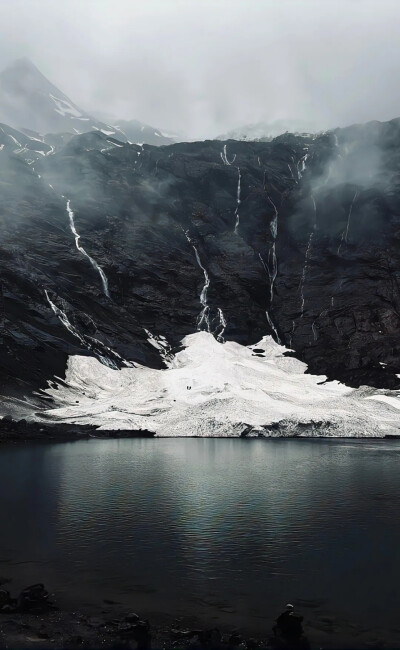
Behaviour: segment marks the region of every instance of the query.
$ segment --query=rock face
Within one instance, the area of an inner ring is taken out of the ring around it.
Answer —
[[[16,397],[30,395],[55,375],[63,378],[68,355],[89,353],[110,367],[127,367],[138,362],[159,369],[185,336],[199,329],[212,332],[218,340],[232,340],[249,346],[269,333],[309,365],[309,371],[356,386],[363,384],[384,388],[398,388],[400,304],[399,285],[400,263],[400,119],[385,123],[370,123],[316,136],[283,135],[270,142],[207,141],[158,147],[130,145],[102,133],[89,133],[54,142],[50,151],[32,153],[14,143],[4,131],[0,146],[0,237],[1,327],[0,372],[1,394]]]

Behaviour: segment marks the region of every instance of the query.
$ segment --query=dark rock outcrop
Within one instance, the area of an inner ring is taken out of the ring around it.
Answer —
[[[221,333],[221,311],[227,324],[222,336],[246,344],[256,343],[268,331],[305,361],[311,371],[355,385],[366,384],[389,388],[399,387],[400,263],[400,119],[385,123],[370,123],[316,136],[297,136],[286,134],[270,142],[208,141],[157,147],[122,144],[102,146],[107,136],[92,133],[74,137],[30,165],[19,151],[7,145],[0,153],[0,338],[0,382],[2,395],[27,396],[55,375],[62,378],[69,354],[93,354],[113,368],[138,363],[162,368],[163,360],[155,343],[165,336],[173,351],[184,336],[196,330],[202,308],[199,297],[208,274],[207,316],[199,326]],[[83,254],[77,247],[66,202],[70,205]],[[99,266],[109,282],[106,291]]]

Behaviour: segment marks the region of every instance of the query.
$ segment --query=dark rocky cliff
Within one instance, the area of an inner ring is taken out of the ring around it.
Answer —
[[[1,394],[28,395],[55,375],[62,377],[68,354],[93,354],[114,367],[136,362],[162,368],[163,360],[155,345],[169,343],[173,348],[199,325],[223,338],[250,345],[269,332],[309,365],[309,370],[356,385],[365,384],[390,388],[399,387],[400,268],[400,120],[385,123],[371,123],[317,136],[294,136],[287,133],[270,142],[208,141],[157,147],[121,144],[99,133],[78,135],[45,155],[15,147],[4,135],[0,158],[0,241],[1,323],[0,374]],[[67,201],[72,214],[73,224],[86,255],[76,247]],[[199,300],[208,275],[206,305]],[[106,275],[106,288],[96,263]]]

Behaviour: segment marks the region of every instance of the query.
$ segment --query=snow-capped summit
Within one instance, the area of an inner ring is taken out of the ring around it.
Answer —
[[[19,59],[0,74],[0,120],[17,128],[27,128],[40,133],[77,131],[82,132],[91,128],[92,118],[79,108],[63,93],[44,76],[29,59]]]
[[[94,130],[99,131],[108,136],[113,136],[124,142],[128,141],[155,145],[170,144],[174,140],[164,136],[161,132],[154,128],[135,121],[135,130],[131,133],[127,133],[118,126],[112,126],[94,117],[77,106],[73,101],[46,78],[30,60],[24,58],[16,61],[0,73],[0,122],[7,124],[19,130],[28,130],[31,134],[64,133],[78,134]],[[128,126],[132,123],[127,121]]]
[[[286,132],[299,134],[304,133],[314,133],[321,129],[316,124],[310,121],[295,119],[281,119],[269,122],[260,122],[253,124],[248,124],[238,127],[218,136],[217,139],[225,141],[230,139],[235,140],[262,141],[268,141]]]

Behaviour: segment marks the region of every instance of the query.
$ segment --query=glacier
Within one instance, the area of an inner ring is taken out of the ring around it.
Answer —
[[[186,336],[182,342],[183,348],[173,357],[166,360],[166,369],[154,369],[143,366],[113,370],[92,357],[77,355],[69,356],[65,381],[56,384],[53,380],[44,391],[45,396],[53,398],[52,407],[41,412],[40,417],[48,421],[96,425],[101,429],[146,429],[155,432],[156,436],[309,436],[356,437],[400,434],[398,411],[400,407],[400,394],[396,391],[379,390],[369,387],[351,388],[336,381],[327,381],[326,377],[306,374],[307,365],[287,353],[288,349],[275,342],[271,336],[266,336],[256,345],[244,346],[232,341],[220,343],[210,333],[202,331]]]

